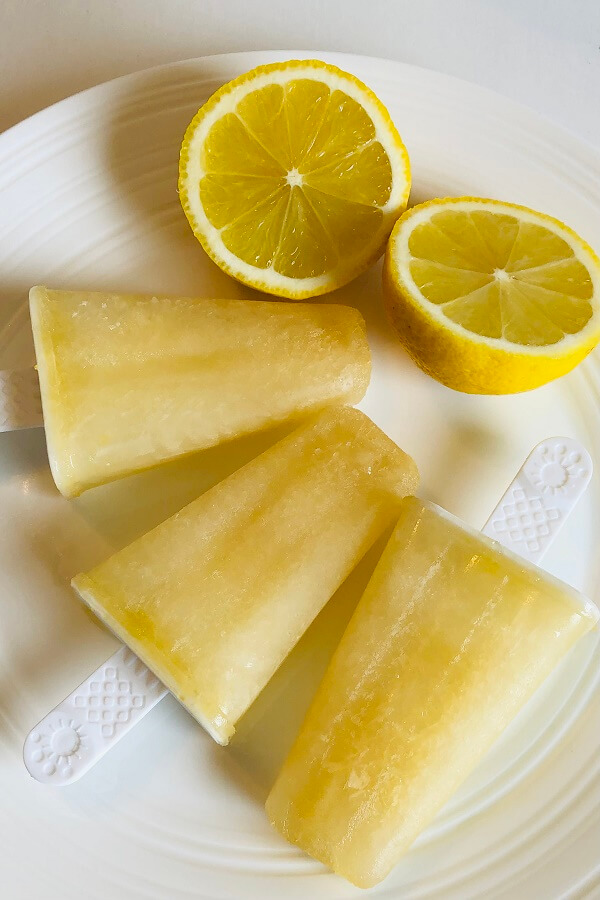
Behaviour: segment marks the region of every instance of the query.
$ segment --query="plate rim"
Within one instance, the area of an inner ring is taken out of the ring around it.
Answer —
[[[266,62],[295,59],[324,59],[341,68],[344,60],[358,60],[364,64],[389,66],[407,72],[418,72],[421,76],[458,85],[477,94],[482,98],[489,96],[521,116],[533,116],[546,127],[561,134],[565,140],[574,144],[594,158],[600,170],[600,149],[590,140],[547,115],[498,91],[469,80],[436,69],[385,57],[331,50],[261,50],[235,51],[188,57],[157,65],[144,67],[100,82],[72,93],[38,110],[15,123],[0,133],[0,153],[4,142],[20,137],[20,132],[40,120],[50,112],[55,113],[58,108],[64,108],[73,101],[86,99],[94,92],[99,93],[106,88],[124,85],[150,73],[178,69],[194,63],[211,62],[224,65],[248,60],[251,69]]]

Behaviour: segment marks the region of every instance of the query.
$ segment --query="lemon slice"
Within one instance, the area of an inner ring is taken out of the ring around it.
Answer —
[[[187,129],[181,149],[179,187],[182,206],[196,236],[212,259],[229,274],[248,285],[287,298],[303,298],[325,293],[351,280],[380,256],[396,219],[406,207],[410,186],[410,170],[407,152],[387,112],[375,95],[353,76],[318,60],[284,62],[259,67],[225,85],[199,110]]]
[[[600,337],[600,260],[580,236],[560,221],[521,206],[480,198],[448,198],[434,200],[408,210],[395,225],[387,250],[384,271],[384,291],[388,312],[405,348],[422,369],[446,385],[462,392],[489,394],[513,393],[534,388],[570,371],[596,345]]]

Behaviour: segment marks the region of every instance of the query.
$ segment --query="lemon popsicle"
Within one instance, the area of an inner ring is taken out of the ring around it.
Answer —
[[[259,456],[165,522],[88,573],[77,576],[72,584],[87,604],[134,650],[220,744],[226,744],[240,719],[311,622],[373,542],[397,516],[402,497],[414,491],[419,478],[413,462],[359,410],[343,407],[331,407]]]
[[[400,519],[365,592],[334,655],[296,741],[266,802],[271,823],[289,840],[355,884],[366,889],[380,882],[482,758],[488,749],[572,645],[597,622],[597,609],[576,591],[527,563],[436,507],[410,497],[403,502]]]
[[[316,411],[333,402],[353,404],[362,398],[370,378],[370,357],[363,318],[356,310],[342,306],[100,293],[66,292],[37,287],[30,291],[30,307],[50,463],[57,486],[65,496],[76,496],[85,489],[266,427],[305,412]]]

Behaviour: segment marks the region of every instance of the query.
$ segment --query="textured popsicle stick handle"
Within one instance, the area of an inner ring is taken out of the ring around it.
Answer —
[[[483,533],[530,562],[539,563],[588,485],[592,476],[593,466],[592,460],[586,449],[575,440],[563,437],[547,438],[534,448],[498,503],[483,529]]]
[[[77,780],[97,762],[110,748],[145,716],[167,694],[167,689],[134,653],[123,645],[65,699],[38,723],[26,738],[23,751],[24,763],[30,774],[38,781],[58,786],[67,785]]]
[[[37,373],[34,368],[18,370],[8,370],[0,371],[0,432],[4,432],[43,426],[43,419],[39,383]]]
[[[35,727],[27,736],[24,747],[24,762],[30,774],[39,781],[60,786],[77,780],[166,695],[167,689],[132,651],[123,646]],[[484,533],[531,562],[538,563],[589,483],[593,467],[589,453],[579,444],[570,438],[550,438],[538,444],[531,453],[503,496],[483,529]]]

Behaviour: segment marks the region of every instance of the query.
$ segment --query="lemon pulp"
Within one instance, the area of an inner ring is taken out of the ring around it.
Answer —
[[[188,129],[181,154],[180,191],[183,206],[195,234],[215,261],[231,275],[253,286],[288,297],[309,296],[331,290],[355,276],[381,253],[394,222],[406,204],[409,187],[408,157],[390,118],[375,96],[353,77],[319,61],[290,62],[260,68],[223,87],[199,112]]]
[[[416,227],[409,239],[411,275],[425,298],[438,306],[448,319],[481,336],[504,339],[519,345],[543,346],[559,342],[565,335],[578,333],[591,318],[593,287],[588,271],[565,240],[541,225],[520,221],[516,216],[481,210],[457,211],[450,209],[435,214],[426,222]]]
[[[437,199],[409,209],[396,224],[389,241],[384,269],[384,293],[388,312],[404,347],[422,369],[447,386],[463,392],[503,394],[532,389],[568,372],[592,350],[600,336],[600,261],[585,241],[560,221],[521,206],[488,199],[466,197]]]

